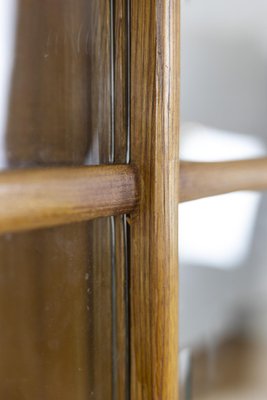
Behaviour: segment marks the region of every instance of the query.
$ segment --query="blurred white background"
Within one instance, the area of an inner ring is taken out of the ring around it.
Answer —
[[[182,128],[181,155],[195,160],[197,153],[202,160],[216,159],[248,157],[248,153],[244,154],[244,149],[249,144],[252,156],[265,154],[267,144],[267,0],[189,0],[182,3],[182,20],[181,43],[182,47],[181,78],[181,116]],[[181,311],[180,315],[181,337],[181,346],[203,343],[211,338],[215,340],[238,329],[242,329],[258,337],[267,338],[267,198],[266,194],[253,195],[242,193],[180,206],[180,281]],[[187,138],[192,137],[190,148]],[[225,143],[221,141],[222,135],[226,138]],[[229,141],[229,136],[233,138],[232,145]],[[213,143],[209,137],[213,135]]]
[[[6,128],[6,124],[9,105],[10,88],[12,76],[15,51],[16,18],[17,6],[17,0],[0,0],[0,76],[0,168],[6,168],[6,162],[5,140]]]

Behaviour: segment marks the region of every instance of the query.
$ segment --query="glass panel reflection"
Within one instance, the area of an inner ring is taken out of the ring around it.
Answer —
[[[80,400],[122,398],[126,392],[126,329],[124,237],[122,218],[116,216],[114,232],[112,237],[110,218],[20,234],[8,234],[0,237],[0,399],[75,399]],[[0,2],[0,169],[108,163],[110,154],[111,128],[110,88],[111,84],[110,61],[110,3],[105,0],[11,0]]]
[[[110,136],[110,72],[109,47],[110,43],[109,18],[109,2],[90,2],[83,0],[47,0],[43,1],[29,0],[12,1],[8,2],[1,2],[1,19],[9,21],[1,26],[0,48],[4,51],[1,55],[0,105],[1,109],[1,167],[5,168],[52,164],[56,165],[92,163],[107,161]]]
[[[0,398],[16,399],[14,398],[73,399],[103,398],[102,393],[110,399],[112,369],[111,326],[112,326],[110,249],[109,240],[109,220],[101,220],[96,228],[93,222],[73,225],[52,229],[42,230],[24,234],[5,235],[0,241],[1,262],[0,267],[0,318],[1,322],[0,349]],[[97,239],[100,228],[104,235],[101,244]],[[106,390],[99,393],[100,382]]]

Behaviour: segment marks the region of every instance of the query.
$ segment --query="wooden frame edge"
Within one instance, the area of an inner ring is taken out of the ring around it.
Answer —
[[[178,0],[155,0],[147,1],[138,0],[132,1],[131,16],[131,134],[132,141],[131,159],[140,172],[140,205],[138,213],[131,219],[131,272],[130,281],[131,303],[131,398],[135,400],[174,400],[178,398],[179,387],[178,374],[178,222],[177,209],[179,166],[178,154],[179,110],[179,22],[180,9]]]

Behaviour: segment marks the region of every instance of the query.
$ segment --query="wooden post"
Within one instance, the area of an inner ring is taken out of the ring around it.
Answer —
[[[177,245],[178,233],[177,205],[178,191],[178,126],[179,104],[179,0],[136,0],[132,2],[131,13],[131,162],[137,166],[140,173],[140,211],[131,219],[131,275],[130,279],[131,299],[131,398],[135,400],[176,400],[178,396],[178,253]]]

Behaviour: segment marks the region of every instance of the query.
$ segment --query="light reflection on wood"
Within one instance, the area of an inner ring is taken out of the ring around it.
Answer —
[[[19,398],[52,400],[63,399],[67,400],[110,399],[112,388],[111,301],[110,237],[108,219],[89,223],[84,223],[23,234],[7,235],[0,240],[0,286],[0,318],[2,325],[0,340],[0,398],[11,399]],[[110,113],[109,102],[109,3],[104,0],[91,1],[83,0],[19,0],[16,42],[16,55],[11,88],[8,125],[6,135],[6,148],[9,168],[54,165],[82,165],[87,158],[93,162],[106,162],[108,157]]]

